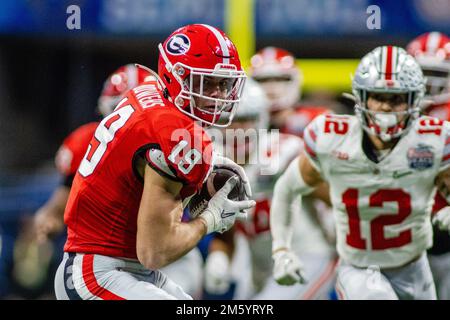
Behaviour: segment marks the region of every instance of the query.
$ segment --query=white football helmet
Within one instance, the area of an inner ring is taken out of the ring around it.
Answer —
[[[424,95],[425,89],[425,79],[421,69],[417,61],[402,48],[394,46],[382,46],[376,48],[363,57],[357,68],[355,75],[352,82],[352,90],[356,99],[355,112],[361,122],[362,126],[367,133],[380,137],[384,141],[389,141],[394,138],[398,138],[405,133],[412,123],[419,115],[420,109],[419,104]],[[408,110],[399,112],[382,112],[372,111],[367,108],[368,93],[390,93],[407,94]]]
[[[275,111],[283,109],[293,108],[300,98],[301,94],[301,88],[303,81],[302,71],[295,65],[295,58],[293,54],[285,50],[274,47],[266,47],[255,54],[251,59],[251,67],[249,72],[250,76],[261,84],[271,102],[270,111]]]
[[[265,92],[259,83],[254,80],[249,78],[246,83],[237,111],[234,117],[234,121],[253,120],[257,121],[257,128],[267,128],[268,124],[269,116],[268,112],[270,104],[270,102]]]
[[[245,164],[245,157],[253,153],[256,149],[258,140],[259,130],[268,128],[269,118],[269,111],[270,102],[261,86],[254,80],[248,77],[240,101],[240,102],[229,129],[222,131],[208,130],[209,135],[216,137],[212,139],[219,142],[218,138],[222,137],[222,145],[215,145],[218,151],[224,153],[228,158],[235,159],[240,164]],[[228,121],[225,117],[222,121]]]
[[[426,78],[427,83],[426,98],[432,101],[436,104],[440,104],[445,103],[450,100],[450,38],[444,34],[439,32],[429,32],[419,36],[409,43],[407,47],[408,53],[412,55],[418,62],[421,67]]]

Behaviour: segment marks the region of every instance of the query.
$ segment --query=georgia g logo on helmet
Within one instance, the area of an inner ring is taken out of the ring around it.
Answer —
[[[190,41],[188,37],[186,35],[182,34],[176,34],[169,39],[166,46],[167,51],[173,55],[180,55],[185,53],[189,50],[190,46]]]

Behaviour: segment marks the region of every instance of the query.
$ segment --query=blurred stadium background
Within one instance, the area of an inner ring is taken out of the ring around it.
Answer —
[[[98,119],[96,112],[97,99],[106,77],[119,66],[131,62],[138,62],[156,70],[158,43],[179,26],[191,23],[207,23],[225,30],[238,46],[244,65],[248,65],[249,57],[257,50],[269,45],[281,47],[294,53],[304,74],[303,96],[307,99],[325,99],[330,105],[341,104],[344,110],[351,112],[351,106],[340,98],[341,92],[350,90],[350,76],[360,57],[376,46],[384,44],[404,45],[418,34],[433,30],[450,33],[449,0],[248,0],[74,0],[2,0],[0,4],[0,230],[0,298],[53,298],[53,275],[60,258],[60,247],[64,240],[64,235],[57,240],[53,247],[35,248],[27,237],[27,226],[36,209],[45,202],[59,181],[53,162],[54,154],[66,135],[82,124]],[[381,29],[367,29],[367,7],[377,4],[381,10]],[[68,30],[66,23],[70,15],[66,10],[71,5],[78,5],[81,15],[81,29]]]

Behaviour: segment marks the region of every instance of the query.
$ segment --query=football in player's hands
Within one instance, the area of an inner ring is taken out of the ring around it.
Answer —
[[[231,170],[226,168],[219,168],[221,167],[213,169],[213,170],[202,187],[201,190],[192,197],[188,205],[189,211],[191,218],[197,217],[201,212],[205,210],[208,205],[208,202],[216,192],[222,188],[229,179],[233,176],[237,176],[239,180],[235,186],[228,195],[228,199],[236,201],[237,200],[243,200],[246,198],[243,183],[237,174]]]

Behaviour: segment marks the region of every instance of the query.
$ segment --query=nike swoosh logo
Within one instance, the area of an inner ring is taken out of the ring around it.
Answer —
[[[396,179],[400,178],[402,177],[413,173],[412,171],[400,172],[395,171],[393,174],[393,178]]]
[[[228,213],[223,211],[221,214],[221,218],[225,218],[235,215],[235,213],[233,212],[228,212]]]

